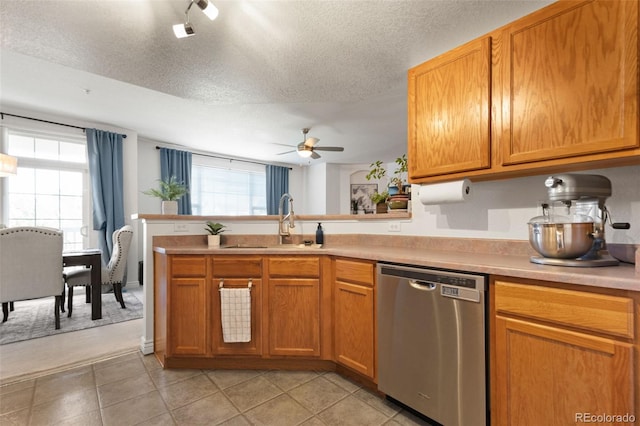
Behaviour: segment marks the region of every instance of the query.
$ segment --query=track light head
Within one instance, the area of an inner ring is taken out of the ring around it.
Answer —
[[[207,0],[197,0],[196,3],[198,6],[203,12],[210,20],[215,20],[218,15],[219,12],[217,8],[211,3]]]
[[[184,38],[192,36],[196,33],[190,23],[187,22],[183,24],[177,24],[173,26],[173,30],[176,37],[179,38]]]

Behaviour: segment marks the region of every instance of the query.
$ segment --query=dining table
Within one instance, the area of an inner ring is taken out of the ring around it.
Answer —
[[[83,266],[91,268],[91,320],[97,320],[102,318],[102,303],[101,268],[101,253],[100,249],[83,249],[85,250],[63,251],[63,267],[74,266]]]

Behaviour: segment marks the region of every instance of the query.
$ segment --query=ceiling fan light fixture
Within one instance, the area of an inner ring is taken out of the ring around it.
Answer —
[[[173,31],[177,39],[178,38],[184,38],[192,36],[196,33],[190,23],[186,22],[188,23],[173,25]]]
[[[210,2],[207,0],[197,0],[197,4],[198,6],[207,17],[211,20],[215,20],[217,17],[219,13],[218,9]]]
[[[308,149],[298,149],[298,155],[303,158],[308,158],[312,156],[313,152],[312,150]]]

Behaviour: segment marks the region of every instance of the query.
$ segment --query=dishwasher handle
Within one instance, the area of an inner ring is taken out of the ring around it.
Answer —
[[[413,279],[409,279],[409,285],[413,288],[422,291],[433,291],[435,290],[437,286],[435,283],[427,281],[421,281]]]

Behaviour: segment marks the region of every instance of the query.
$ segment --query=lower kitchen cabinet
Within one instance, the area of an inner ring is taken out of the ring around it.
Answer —
[[[335,277],[335,303],[334,307],[335,325],[334,337],[335,351],[335,361],[363,375],[375,380],[376,376],[375,359],[375,286],[374,275],[375,263],[371,262],[337,258],[334,263]]]
[[[316,357],[320,356],[320,337],[321,329],[320,318],[321,312],[320,303],[321,299],[320,282],[320,258],[315,256],[276,256],[267,258],[268,288],[266,317],[268,317],[268,344],[270,356],[293,356]]]
[[[495,315],[494,319],[493,396],[492,425],[561,425],[585,422],[585,416],[600,414],[640,417],[640,412],[635,412],[637,373],[634,369],[637,356],[637,342],[634,330],[634,300],[629,293],[612,291],[607,294],[581,291],[573,287],[569,289],[559,283],[543,283],[532,281],[494,278],[493,282]]]
[[[162,295],[166,300],[165,305],[156,317],[156,328],[159,321],[167,321],[156,331],[166,330],[166,356],[202,356],[207,355],[209,327],[207,314],[208,310],[207,303],[208,299],[207,288],[207,269],[206,258],[199,256],[172,256],[166,261],[168,273],[168,287],[156,293],[156,309],[158,309],[158,297]]]

